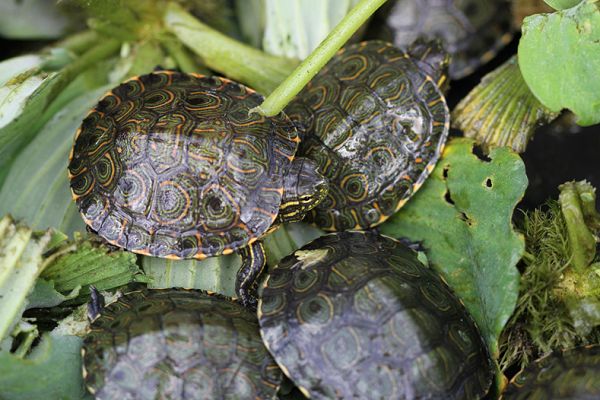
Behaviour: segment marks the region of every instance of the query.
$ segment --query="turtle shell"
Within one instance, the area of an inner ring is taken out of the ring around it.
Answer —
[[[284,113],[269,118],[247,111],[263,102],[263,97],[245,86],[223,78],[164,71],[132,78],[106,94],[84,120],[77,133],[68,168],[73,197],[86,223],[109,242],[137,253],[168,258],[199,258],[230,253],[255,241],[268,230],[278,213],[283,193],[283,173],[293,160],[298,144],[297,131]]]
[[[319,164],[319,169],[328,179],[329,191],[324,200],[308,214],[306,220],[326,230],[364,229],[381,223],[400,208],[420,186],[433,169],[447,138],[449,127],[449,109],[438,85],[445,75],[433,80],[421,67],[422,60],[411,57],[391,44],[379,41],[369,41],[349,46],[339,51],[286,108],[286,112],[300,130],[301,143],[297,154],[313,159]],[[429,50],[434,49],[436,43],[430,43]],[[438,46],[434,51],[444,51]]]
[[[512,379],[501,396],[501,400],[597,400],[600,396],[600,346],[595,345],[570,349],[566,349],[549,354],[530,364]]]
[[[454,293],[437,274],[419,261],[416,252],[395,239],[368,232],[343,232],[323,236],[283,259],[272,271],[264,284],[258,311],[261,334],[267,347],[282,369],[308,398],[319,399],[478,399],[487,392],[492,380],[491,363],[486,346],[471,316]]]
[[[151,289],[130,293],[107,305],[93,322],[83,344],[84,380],[90,391],[99,399],[139,400],[146,399],[274,399],[281,379],[281,371],[263,344],[255,314],[231,298],[199,290],[174,288],[170,289]]]
[[[418,37],[429,39],[441,38],[445,49],[452,55],[452,62],[450,66],[450,75],[452,79],[459,79],[469,74],[481,65],[489,61],[511,40],[513,31],[512,25],[511,2],[504,0],[397,0],[381,10],[378,17],[386,22],[377,24],[381,30],[377,35],[379,38],[393,42],[397,46],[404,49]]]

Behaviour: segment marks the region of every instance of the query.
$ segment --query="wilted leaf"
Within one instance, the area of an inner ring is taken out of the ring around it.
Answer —
[[[533,94],[547,107],[556,113],[567,107],[579,117],[578,124],[584,126],[600,123],[600,81],[598,74],[600,67],[600,0],[585,0],[575,7],[550,14],[537,14],[525,19],[523,27],[523,35],[520,41],[518,52],[521,71]]]
[[[0,220],[0,342],[6,335],[11,333],[11,328],[20,317],[26,306],[26,297],[33,286],[42,268],[42,254],[53,235],[54,230],[50,229],[38,237],[30,228],[24,225],[15,225],[11,217],[7,215]]]
[[[514,308],[518,294],[519,274],[515,266],[524,251],[524,239],[513,230],[511,220],[514,208],[521,198],[527,185],[524,165],[520,158],[507,147],[497,149],[491,152],[489,161],[479,160],[471,150],[475,142],[468,139],[455,139],[449,143],[431,176],[403,209],[381,225],[380,232],[397,237],[407,237],[413,241],[424,240],[430,266],[438,270],[463,301],[475,319],[487,342],[494,357],[498,356],[497,342],[499,334]]]

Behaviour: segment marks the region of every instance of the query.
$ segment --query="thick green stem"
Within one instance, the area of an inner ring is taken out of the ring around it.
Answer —
[[[52,47],[64,48],[73,52],[77,54],[81,54],[99,42],[99,36],[97,32],[92,30],[87,30],[69,36]]]
[[[594,237],[590,232],[585,222],[580,203],[579,195],[575,182],[568,182],[559,186],[560,193],[559,198],[562,213],[565,219],[567,226],[573,263],[572,264],[576,272],[581,274],[594,258],[596,253],[596,242]]]
[[[193,52],[202,57],[208,67],[235,80],[248,85],[262,94],[269,94],[289,75],[297,64],[297,61],[270,55],[250,46],[241,43],[209,27],[198,20],[176,3],[169,3],[165,9],[164,22],[165,26],[175,34],[180,41],[190,48]]]
[[[76,77],[83,71],[85,70],[95,63],[106,58],[119,50],[121,45],[121,41],[114,39],[106,39],[90,49],[73,62],[67,66],[59,73],[63,74],[52,88],[51,94],[49,95],[47,104],[50,104],[53,99],[60,94],[65,87]]]
[[[265,116],[273,116],[278,114],[316,74],[341,47],[362,24],[386,1],[384,0],[361,0],[346,16],[321,43],[285,80],[274,92],[270,94],[263,104],[254,110]]]
[[[204,67],[195,63],[183,45],[175,38],[169,35],[169,37],[164,38],[160,38],[162,44],[181,70],[188,73],[197,73],[205,75],[210,75],[211,71]]]

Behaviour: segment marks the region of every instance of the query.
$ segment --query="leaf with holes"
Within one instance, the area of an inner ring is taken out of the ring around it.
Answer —
[[[566,107],[579,117],[578,124],[584,126],[600,123],[600,81],[598,77],[600,64],[600,0],[586,0],[574,7],[549,14],[536,14],[525,18],[518,50],[519,63],[523,77],[533,93],[543,105],[555,112],[559,112]]]
[[[404,208],[379,227],[381,232],[394,237],[407,237],[414,241],[424,240],[430,265],[438,271],[462,299],[478,324],[494,358],[498,356],[497,341],[501,330],[514,309],[519,290],[519,274],[515,266],[524,253],[524,238],[513,230],[511,220],[514,208],[523,195],[528,183],[523,162],[518,155],[507,147],[493,150],[485,161],[472,154],[472,149],[475,142],[465,138],[458,138],[449,142],[432,175]]]

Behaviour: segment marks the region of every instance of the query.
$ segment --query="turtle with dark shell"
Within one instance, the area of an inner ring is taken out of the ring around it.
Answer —
[[[77,133],[68,168],[73,198],[86,223],[109,243],[139,254],[175,259],[201,259],[239,251],[243,261],[236,281],[236,293],[247,304],[255,304],[256,279],[265,265],[264,250],[259,239],[285,222],[298,221],[325,196],[328,187],[326,179],[320,174],[314,161],[295,157],[299,141],[296,129],[284,112],[270,118],[248,111],[263,102],[263,96],[242,85],[224,78],[163,71],[132,78],[109,92],[87,115]]]
[[[600,346],[595,345],[576,348],[560,350],[546,355],[530,364],[512,379],[502,394],[501,400],[595,400],[600,398]]]
[[[307,214],[307,220],[326,230],[366,229],[378,225],[398,210],[420,187],[433,169],[441,153],[448,135],[450,119],[449,112],[443,93],[448,87],[448,66],[450,58],[437,41],[418,40],[414,42],[406,53],[389,43],[378,41],[368,41],[346,47],[339,51],[286,108],[286,112],[298,128],[301,139],[298,155],[315,160],[329,183],[329,192],[323,201]]]
[[[460,400],[483,398],[492,382],[492,365],[486,345],[473,319],[461,301],[437,273],[420,262],[415,251],[395,239],[369,232],[350,231],[324,235],[281,260],[264,282],[258,308],[258,316],[262,337],[267,347],[284,372],[308,398],[320,400],[363,399],[369,400],[396,399]]]
[[[404,50],[415,40],[420,37],[428,39],[440,39],[444,47],[452,57],[450,68],[450,78],[455,79],[463,78],[493,58],[512,38],[514,30],[511,1],[503,0],[398,0],[389,2],[380,9],[373,24],[378,38],[389,41]]]
[[[261,341],[256,313],[246,308],[238,301],[218,294],[192,289],[172,288],[168,289],[150,289],[129,293],[104,307],[102,296],[93,288],[89,306],[91,326],[83,342],[84,383],[97,399],[141,400],[150,399],[192,400],[201,399],[237,399],[241,400],[274,399],[281,381],[281,371]]]

